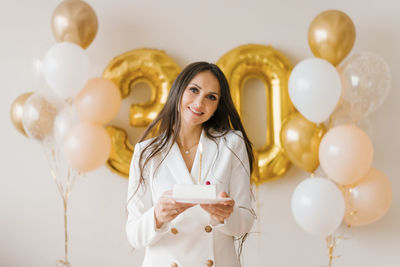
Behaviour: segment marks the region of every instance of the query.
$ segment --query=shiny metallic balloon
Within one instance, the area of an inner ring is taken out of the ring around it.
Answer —
[[[350,17],[342,11],[336,10],[328,10],[319,14],[311,23],[308,33],[308,42],[314,56],[325,59],[335,66],[341,62],[350,52],[354,44],[356,36],[356,31],[355,26]]]
[[[241,113],[241,90],[246,81],[251,78],[258,78],[264,83],[266,92],[267,114],[267,125],[266,142],[261,148],[256,150],[257,167],[252,176],[252,183],[259,184],[281,177],[288,169],[290,165],[290,161],[284,152],[281,142],[280,135],[282,124],[286,117],[294,112],[294,108],[289,98],[288,91],[288,79],[292,66],[286,57],[281,53],[270,46],[250,44],[240,46],[230,51],[224,55],[218,60],[217,65],[221,68],[228,80],[230,87],[233,101],[239,113]]]
[[[73,42],[85,49],[91,44],[97,34],[98,26],[98,22],[96,14],[90,5],[83,1],[79,0],[66,0],[59,4],[54,11],[51,21],[52,30],[57,42]]]

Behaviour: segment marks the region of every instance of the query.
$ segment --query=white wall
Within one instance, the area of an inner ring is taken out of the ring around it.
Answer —
[[[393,74],[392,90],[383,107],[371,116],[372,136],[375,152],[373,165],[387,174],[393,186],[393,204],[386,216],[381,220],[369,226],[351,229],[352,238],[338,244],[337,253],[340,257],[335,262],[334,267],[389,267],[400,266],[400,188],[399,171],[400,133],[399,118],[400,56],[400,7],[397,0],[353,1],[344,0],[330,1],[296,1],[282,0],[278,1],[208,0],[199,1],[181,0],[156,1],[142,0],[87,0],[97,12],[99,20],[99,32],[94,42],[87,50],[95,68],[93,73],[98,76],[113,57],[131,49],[146,47],[163,49],[182,67],[193,61],[200,60],[215,62],[225,53],[236,46],[249,43],[270,44],[284,53],[294,64],[303,58],[312,56],[307,44],[307,30],[310,22],[321,11],[333,8],[342,10],[351,16],[357,28],[357,38],[353,52],[370,51],[384,57],[390,66]],[[0,224],[0,266],[51,266],[55,260],[63,257],[63,222],[62,203],[48,170],[48,165],[39,145],[20,135],[13,127],[9,118],[9,109],[12,102],[19,94],[39,88],[41,84],[33,74],[31,66],[33,60],[42,56],[54,41],[50,27],[50,18],[55,7],[60,1],[38,0],[3,1],[0,13],[0,71],[1,75],[0,104],[1,127]],[[124,209],[127,180],[110,172],[105,166],[76,182],[70,201],[70,260],[73,266],[140,266],[143,251],[132,251],[126,240],[124,231],[125,215]],[[259,220],[248,240],[245,250],[245,266],[298,267],[327,265],[327,256],[324,240],[309,236],[298,227],[291,216],[289,202],[293,189],[307,174],[294,167],[281,179],[259,186]],[[117,121],[128,127],[128,107],[133,100],[131,96],[123,105]],[[141,131],[137,129],[130,129],[132,142],[136,141]],[[258,93],[262,91],[257,83],[252,83]],[[263,111],[261,106],[252,112]],[[139,97],[145,93],[136,93]]]

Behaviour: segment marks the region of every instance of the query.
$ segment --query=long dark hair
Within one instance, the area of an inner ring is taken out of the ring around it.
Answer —
[[[184,90],[185,90],[190,82],[198,73],[208,71],[212,73],[219,81],[221,95],[218,106],[212,117],[207,121],[203,123],[203,128],[208,138],[213,140],[224,135],[230,130],[237,130],[241,132],[245,143],[250,165],[250,174],[253,169],[254,156],[251,143],[248,138],[240,119],[239,115],[233,103],[228,83],[225,76],[218,66],[214,64],[206,62],[194,62],[185,67],[175,80],[170,91],[165,105],[153,122],[148,127],[139,141],[140,142],[151,136],[156,136],[142,151],[139,157],[140,178],[139,185],[144,185],[143,169],[149,161],[152,158],[166,149],[169,149],[176,140],[180,131],[181,124],[180,117],[180,104]],[[212,133],[217,132],[217,137]],[[146,159],[143,161],[143,156]]]

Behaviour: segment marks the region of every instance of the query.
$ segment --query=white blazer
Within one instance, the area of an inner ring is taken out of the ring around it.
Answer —
[[[139,179],[139,169],[138,165],[140,152],[148,144],[149,140],[136,144],[131,164],[128,191],[128,217],[126,225],[127,239],[134,248],[146,247],[146,249],[142,267],[202,267],[206,266],[227,267],[239,267],[234,242],[234,237],[238,237],[250,231],[254,220],[254,212],[251,206],[249,162],[245,144],[239,131],[230,131],[223,137],[217,138],[216,142],[207,138],[203,130],[199,141],[203,144],[202,171],[202,183],[208,181],[212,184],[217,184],[218,193],[224,191],[236,201],[232,214],[222,224],[214,220],[198,205],[186,210],[169,223],[165,223],[160,229],[155,229],[154,206],[165,191],[172,189],[174,184],[193,184],[197,182],[199,169],[199,150],[196,153],[191,172],[186,167],[178,146],[174,143],[170,151],[155,157],[147,164],[144,171],[145,187],[139,187],[137,193],[132,197],[137,187]]]

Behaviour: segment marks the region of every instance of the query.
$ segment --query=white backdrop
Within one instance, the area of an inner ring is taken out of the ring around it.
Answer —
[[[333,262],[335,267],[400,267],[400,188],[399,173],[400,131],[399,118],[400,56],[400,7],[397,0],[353,1],[344,0],[330,1],[296,1],[282,0],[278,1],[206,0],[201,1],[181,0],[156,1],[142,0],[88,0],[97,13],[99,21],[99,32],[93,43],[87,50],[93,64],[92,74],[98,76],[113,57],[132,49],[145,47],[165,50],[182,68],[190,62],[200,60],[215,62],[230,49],[246,43],[270,44],[285,54],[294,65],[303,58],[312,56],[307,43],[307,29],[312,19],[323,10],[334,8],[346,12],[354,21],[357,31],[356,43],[352,52],[370,51],[381,56],[388,62],[393,74],[392,89],[383,107],[370,117],[371,125],[369,130],[375,149],[373,166],[386,173],[393,185],[393,203],[387,215],[375,224],[350,230],[352,238],[338,243],[336,254],[341,256]],[[32,62],[41,56],[54,42],[50,26],[51,13],[60,1],[42,0],[3,1],[0,13],[0,69],[2,85],[0,92],[1,143],[0,208],[0,267],[51,266],[55,260],[63,258],[63,218],[62,203],[48,169],[48,165],[39,145],[19,134],[13,127],[9,118],[10,105],[17,96],[25,92],[39,89],[43,86],[32,70]],[[133,251],[124,237],[126,180],[102,167],[79,180],[74,186],[70,201],[70,262],[75,266],[140,266],[143,250]],[[326,265],[328,260],[325,241],[308,235],[296,225],[290,211],[290,197],[295,187],[307,174],[293,166],[284,178],[259,186],[259,218],[245,246],[244,266],[305,267]],[[251,81],[246,85],[249,95],[245,96],[245,108],[248,114],[262,114],[252,121],[246,120],[246,127],[256,145],[262,144],[265,130],[263,92],[261,82]],[[146,91],[144,86],[137,88],[123,104],[121,111],[114,123],[128,128],[129,105],[146,97]],[[130,128],[130,140],[135,143],[142,130]],[[256,100],[258,105],[249,105]]]

